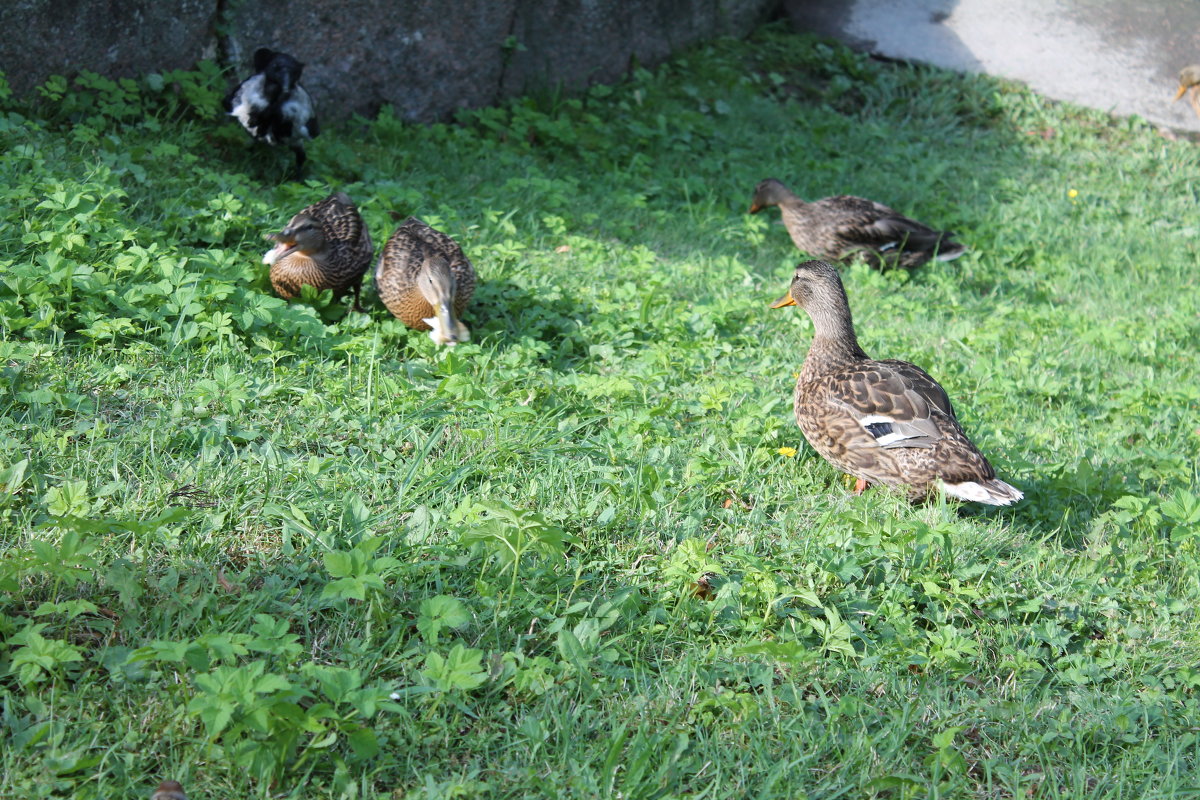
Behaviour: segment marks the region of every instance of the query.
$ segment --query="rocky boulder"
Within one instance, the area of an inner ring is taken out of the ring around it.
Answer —
[[[225,0],[176,0],[170,3],[135,0],[99,4],[82,0],[16,0],[0,5],[0,24],[23,35],[0,38],[0,65],[16,92],[26,94],[52,74],[72,74],[86,69],[114,78],[189,66],[201,59],[216,57],[239,78],[249,74],[251,55],[259,45],[286,51],[306,64],[303,80],[316,101],[321,117],[330,121],[356,112],[369,116],[388,103],[406,120],[429,121],[445,118],[459,108],[490,105],[503,97],[557,84],[571,89],[619,77],[634,59],[647,66],[661,61],[677,49],[704,39],[724,35],[744,36],[771,14],[779,0],[343,0],[265,0],[253,3],[232,3]]]

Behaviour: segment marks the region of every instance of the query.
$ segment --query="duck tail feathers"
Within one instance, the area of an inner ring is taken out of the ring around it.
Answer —
[[[960,243],[944,239],[939,243],[937,251],[936,259],[940,261],[950,261],[955,259],[967,252],[967,248]]]
[[[946,483],[942,484],[943,491],[949,496],[964,500],[999,506],[1008,506],[1020,500],[1025,496],[1020,490],[997,478],[983,481],[968,481],[952,484]]]

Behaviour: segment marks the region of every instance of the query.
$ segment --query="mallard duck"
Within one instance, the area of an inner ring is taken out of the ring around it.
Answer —
[[[1179,74],[1179,85],[1178,90],[1172,102],[1176,102],[1187,92],[1189,101],[1198,117],[1200,117],[1200,100],[1197,96],[1200,91],[1200,64],[1186,66]]]
[[[458,244],[451,237],[410,216],[392,235],[384,246],[375,270],[375,283],[379,296],[391,313],[409,327],[418,330],[430,330],[431,339],[440,344],[452,345],[469,340],[469,329],[459,320],[474,291],[476,280],[474,269]]]
[[[180,783],[172,780],[168,780],[161,783],[153,794],[150,800],[188,800]]]
[[[775,308],[799,304],[812,318],[816,332],[795,388],[794,409],[798,425],[813,448],[833,465],[858,479],[856,494],[870,482],[902,488],[914,503],[933,495],[939,487],[947,496],[994,505],[1007,505],[1023,498],[1022,492],[996,477],[994,469],[963,432],[945,390],[919,366],[900,360],[872,361],[858,344],[845,291],[836,269],[824,261],[809,261],[798,265],[787,295],[771,305]]]
[[[749,213],[756,213],[770,206],[779,206],[784,224],[797,248],[812,255],[831,260],[842,260],[865,256],[875,266],[882,268],[897,267],[915,268],[934,258],[948,262],[967,251],[962,244],[952,241],[953,233],[938,231],[909,218],[882,204],[856,196],[846,195],[827,197],[810,203],[802,200],[777,179],[769,178],[757,184]]]
[[[270,280],[276,292],[286,300],[299,296],[302,285],[309,285],[318,290],[331,289],[338,298],[350,291],[354,296],[354,308],[361,311],[360,299],[361,281],[374,252],[369,233],[355,205],[345,192],[336,192],[320,202],[309,206],[294,216],[282,232],[265,235],[267,239],[277,242],[276,246],[264,255],[263,263],[271,265]]]
[[[258,48],[253,55],[254,74],[243,81],[224,99],[224,108],[229,116],[233,116],[252,137],[269,145],[282,143],[289,147],[295,155],[297,176],[301,173],[306,159],[304,140],[316,137],[320,133],[312,98],[299,82],[304,65],[290,55],[265,48]]]

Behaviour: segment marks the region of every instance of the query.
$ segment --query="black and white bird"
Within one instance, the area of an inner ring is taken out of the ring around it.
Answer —
[[[266,48],[258,48],[253,55],[254,74],[240,83],[224,100],[224,107],[229,116],[234,117],[253,138],[271,145],[283,143],[295,153],[297,174],[301,172],[306,159],[304,140],[316,137],[320,132],[311,95],[298,83],[305,65],[288,54]]]

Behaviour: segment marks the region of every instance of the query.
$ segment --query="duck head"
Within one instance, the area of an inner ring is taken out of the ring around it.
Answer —
[[[796,305],[807,311],[814,324],[814,340],[824,340],[826,348],[832,347],[838,353],[850,359],[862,359],[867,357],[858,345],[847,297],[837,270],[827,262],[814,260],[798,264],[787,295],[770,305],[773,309]]]
[[[417,286],[423,297],[433,309],[435,316],[422,320],[431,327],[430,337],[439,344],[453,346],[460,342],[470,341],[469,329],[454,314],[453,303],[456,293],[456,282],[447,260],[439,255],[426,260],[417,279]]]
[[[1189,89],[1200,85],[1200,64],[1186,66],[1179,74],[1179,85],[1178,90],[1172,102],[1178,101]]]
[[[263,74],[266,84],[266,92],[273,99],[286,98],[299,82],[304,64],[286,53],[271,50],[267,48],[258,48],[253,57],[255,72]]]
[[[278,233],[265,234],[264,238],[277,243],[275,247],[264,255],[262,263],[273,264],[294,252],[299,252],[310,257],[321,255],[326,247],[326,240],[323,228],[314,218],[304,214],[299,214],[292,219],[288,226]]]
[[[801,263],[796,269],[787,294],[771,305],[772,309],[796,305],[810,312],[815,306],[830,302],[831,298],[839,298],[844,304],[845,296],[840,277],[836,269],[826,262],[814,260]]]
[[[760,182],[755,189],[752,203],[749,209],[749,213],[757,213],[767,207],[778,205],[785,200],[795,196],[781,181],[774,178],[769,178]]]

